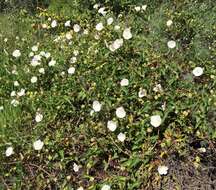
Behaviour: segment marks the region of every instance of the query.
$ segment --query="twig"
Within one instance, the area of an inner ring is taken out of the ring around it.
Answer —
[[[29,163],[31,164],[27,164],[29,165],[37,168],[45,173],[50,177],[55,177],[53,175],[48,172],[40,166],[39,166],[35,164]]]

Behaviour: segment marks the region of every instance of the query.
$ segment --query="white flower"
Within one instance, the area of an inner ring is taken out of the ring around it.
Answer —
[[[99,8],[99,4],[95,4],[93,7],[94,9],[98,9]]]
[[[5,108],[3,106],[0,106],[0,111],[1,111]]]
[[[141,98],[147,95],[147,91],[146,90],[141,88],[139,91],[138,96],[140,98]]]
[[[76,23],[73,27],[74,32],[76,32],[76,33],[80,31],[81,29],[81,27],[77,24]]]
[[[22,88],[18,93],[17,91],[17,95],[20,97],[25,95],[25,89]]]
[[[13,74],[17,75],[18,73],[15,68],[13,71],[12,69],[12,74]]]
[[[175,48],[176,46],[176,42],[172,40],[171,40],[167,42],[167,46],[171,49]]]
[[[201,153],[205,153],[206,152],[206,148],[204,147],[202,147],[198,149]]]
[[[126,115],[126,113],[123,107],[118,107],[116,110],[116,116],[119,118],[124,118]]]
[[[40,68],[38,71],[40,72],[38,73],[45,74],[45,69],[44,68]]]
[[[33,148],[36,150],[41,150],[43,148],[44,144],[40,139],[38,140],[33,143]]]
[[[143,9],[145,11],[147,7],[147,5],[143,5],[142,7],[142,11]]]
[[[100,38],[101,37],[97,34],[95,34],[94,37],[96,40],[99,40]]]
[[[11,106],[12,105],[15,107],[19,105],[19,101],[15,99],[14,98],[11,102]]]
[[[87,30],[86,28],[83,32],[84,36],[85,35],[89,34],[88,28]]]
[[[31,48],[33,52],[39,51],[38,50],[38,46],[36,45]]]
[[[96,25],[96,29],[97,31],[101,31],[104,27],[102,22],[101,22]]]
[[[132,37],[131,29],[130,28],[126,28],[123,32],[123,38],[127,40],[131,39]]]
[[[33,57],[34,56],[34,52],[30,52],[29,55],[29,57]]]
[[[166,107],[166,102],[164,102],[161,107],[162,107],[162,110],[165,111]]]
[[[84,190],[84,188],[82,187],[80,187],[76,190]]]
[[[13,147],[9,147],[5,150],[7,151],[5,153],[6,157],[12,156],[10,155],[14,154]]]
[[[110,51],[114,52],[116,50],[120,48],[123,44],[123,39],[117,39],[110,45],[109,46]]]
[[[99,101],[93,101],[93,106],[92,104],[93,109],[95,112],[99,112],[100,111],[102,106]]]
[[[19,82],[18,81],[14,81],[14,86],[19,86]]]
[[[128,86],[129,84],[129,80],[127,79],[122,79],[120,83],[121,86]]]
[[[71,21],[69,20],[65,22],[65,27],[70,27],[71,25]]]
[[[12,91],[10,95],[12,97],[16,96],[16,92],[14,91]]]
[[[42,60],[41,59],[41,55],[36,55],[32,58],[38,61]]]
[[[94,116],[93,115],[95,111],[93,110],[90,111],[90,116]]]
[[[56,62],[55,60],[51,60],[48,64],[49,66],[53,66],[57,63]]]
[[[43,115],[40,113],[36,113],[35,120],[37,123],[41,122],[43,118]]]
[[[79,55],[79,51],[78,50],[74,50],[73,53],[76,57],[77,56]]]
[[[33,58],[31,61],[31,65],[34,67],[35,67],[41,64],[37,59]]]
[[[31,79],[31,83],[36,83],[37,81],[37,77],[35,76],[34,75]]]
[[[57,21],[55,20],[53,20],[51,24],[51,27],[54,28],[57,26]]]
[[[78,58],[74,56],[75,57],[73,57],[70,59],[70,63],[73,63],[71,64],[76,63],[77,59]]]
[[[162,175],[167,175],[168,171],[168,167],[163,165],[158,166],[158,170],[157,168],[159,174]]]
[[[42,26],[43,29],[46,29],[48,27],[47,24],[43,23]]]
[[[203,73],[203,68],[199,67],[195,67],[192,72],[194,76],[198,77],[202,75]]]
[[[75,163],[73,163],[73,170],[76,172],[78,172],[80,167],[81,166],[79,166]]]
[[[67,32],[65,36],[67,40],[71,40],[72,39],[72,35],[71,32]]]
[[[113,23],[114,19],[111,17],[110,16],[107,20],[107,25],[111,25]]]
[[[45,53],[46,52],[42,51],[38,54],[41,56],[44,56],[45,58]]]
[[[68,70],[68,74],[70,74],[70,75],[75,73],[75,67],[70,67]]]
[[[124,142],[126,138],[126,135],[123,133],[119,133],[117,137],[119,141]]]
[[[6,38],[5,37],[4,42],[7,42],[8,40],[8,38]]]
[[[21,56],[21,54],[20,50],[14,50],[12,54],[13,56],[13,57],[17,58]]]
[[[98,13],[102,14],[104,17],[106,15],[107,11],[105,11],[105,7],[101,7],[98,11]]]
[[[116,130],[117,126],[117,122],[112,121],[108,121],[107,123],[107,127],[111,132],[112,130],[112,132]]]
[[[161,84],[156,84],[156,85],[153,89],[154,92],[162,92],[163,90]]]
[[[45,53],[45,58],[47,58],[47,59],[52,55],[48,52]]]
[[[160,116],[161,115],[154,115],[152,116],[151,116],[150,120],[150,124],[154,127],[159,127],[161,125],[162,121],[162,120]]]
[[[172,20],[168,20],[166,24],[169,28],[173,23],[173,21]]]
[[[141,7],[140,6],[136,6],[135,9],[138,13],[141,9]]]
[[[117,31],[121,28],[120,27],[119,25],[115,25],[114,28],[115,31]]]
[[[103,185],[104,186],[100,189],[103,190],[110,190],[111,189],[110,185],[105,185],[107,184]]]

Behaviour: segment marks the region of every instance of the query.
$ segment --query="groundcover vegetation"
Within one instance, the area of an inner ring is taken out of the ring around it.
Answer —
[[[185,189],[190,190],[216,189],[216,96],[215,92],[216,82],[216,2],[212,0],[184,0],[162,1],[158,0],[134,1],[130,0],[110,1],[55,0],[51,1],[3,1],[1,2],[0,25],[0,189],[26,189],[101,190],[152,190],[156,189],[173,190]]]

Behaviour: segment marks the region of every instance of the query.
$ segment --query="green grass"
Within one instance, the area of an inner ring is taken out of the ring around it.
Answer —
[[[93,9],[94,1],[84,2],[53,1],[46,11],[39,10],[33,16],[24,10],[0,15],[0,103],[4,108],[0,113],[0,189],[76,189],[81,186],[85,189],[101,189],[104,184],[109,184],[113,190],[123,189],[127,190],[140,189],[155,189],[159,187],[162,180],[167,179],[170,175],[161,177],[157,171],[158,166],[165,164],[169,167],[168,158],[175,154],[180,159],[189,157],[191,148],[190,143],[199,140],[206,149],[210,150],[209,142],[214,142],[216,137],[215,122],[215,85],[216,70],[215,66],[216,46],[215,40],[216,34],[216,7],[214,1],[168,1],[161,3],[157,1],[146,1],[147,7],[146,11],[137,12],[133,9],[141,4],[123,0],[118,4],[108,1],[103,2],[108,11],[105,17],[98,14],[96,9]],[[37,43],[40,51],[51,52],[51,58],[42,58],[41,66],[31,67],[29,54]],[[124,41],[123,46],[112,53],[105,44],[122,37],[123,30],[127,27],[131,27],[132,39]],[[73,31],[71,44],[63,37],[70,29],[63,26],[67,20],[71,20],[72,26],[76,23],[80,25],[82,29],[78,34]],[[155,129],[150,123],[150,117],[158,113],[162,119],[162,125]],[[101,112],[91,114],[93,100],[98,100],[102,105]],[[58,20],[57,28],[42,29],[41,24],[45,23],[50,26],[49,18]],[[117,118],[115,114],[116,108],[123,106],[126,112],[126,117],[122,119]],[[107,120],[117,121],[118,125],[116,130],[112,132],[107,129]],[[192,73],[193,69],[198,66],[204,68],[204,74],[199,77],[194,77]],[[45,142],[41,151],[34,150],[33,144],[38,138]],[[12,91],[19,92],[22,87],[27,91],[24,97],[10,97]],[[176,48],[170,50],[167,46],[168,40],[175,40],[177,44]],[[75,49],[79,51],[76,63],[69,63]],[[10,146],[14,147],[14,153],[9,157],[5,157],[5,151]],[[96,32],[95,25],[102,21],[105,28],[100,32]],[[146,89],[147,95],[142,98],[137,97],[140,88]],[[120,142],[116,137],[121,132],[126,134],[126,141]],[[16,48],[22,52],[20,58],[15,58],[11,55]],[[129,85],[125,87],[120,87],[120,81],[124,78],[129,79]],[[43,117],[42,122],[36,123],[35,118],[37,113],[41,113]],[[105,25],[108,17],[114,17],[114,23],[109,26]],[[74,75],[68,75],[67,71],[72,65],[76,69]],[[54,67],[47,66],[52,57],[57,63]],[[163,90],[156,93],[154,89],[157,84],[161,84]],[[16,108],[10,104],[13,99],[19,100],[19,104]],[[79,164],[80,168],[78,172],[73,171],[73,163]],[[31,76],[37,76],[38,81],[32,85]],[[173,22],[172,27],[167,27],[166,23],[170,18]],[[38,73],[39,68],[45,68],[45,74]],[[83,35],[83,29],[90,30],[87,35]],[[115,25],[121,26],[119,31],[114,30]],[[58,42],[53,41],[59,36],[63,38]],[[100,39],[95,40],[95,34],[100,34]],[[14,81],[18,81],[21,86],[14,86]],[[13,70],[17,70],[17,74],[12,74]],[[4,42],[5,37],[8,41]]]

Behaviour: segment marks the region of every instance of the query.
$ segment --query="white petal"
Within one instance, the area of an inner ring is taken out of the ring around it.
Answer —
[[[173,23],[173,21],[172,20],[168,20],[166,24],[169,28]]]
[[[8,157],[10,156],[14,153],[13,148],[13,147],[8,147],[6,150],[5,154],[7,158]]]
[[[130,28],[126,28],[123,32],[123,38],[127,40],[131,39],[132,37],[131,29]]]
[[[42,121],[43,117],[43,115],[39,113],[37,113],[35,117],[35,120],[37,123]]]
[[[126,115],[126,113],[123,107],[118,107],[116,110],[116,116],[119,118],[124,118]]]
[[[163,165],[159,166],[158,167],[158,173],[161,175],[166,175],[168,172],[168,167]]]
[[[104,28],[103,23],[101,23],[101,22],[96,25],[96,30],[99,31],[100,31]]]
[[[76,24],[73,26],[74,32],[78,33],[76,32],[78,32],[82,29],[81,28],[78,24]]]
[[[140,89],[138,95],[139,98],[141,98],[147,95],[147,93],[145,89]]]
[[[111,132],[112,130],[112,132],[116,130],[117,126],[117,122],[112,121],[108,121],[107,123],[107,127]]]
[[[70,75],[75,73],[75,67],[70,67],[68,70],[68,74],[70,74]]]
[[[122,79],[120,83],[122,87],[123,86],[128,86],[129,84],[129,80],[127,79]]]
[[[153,115],[152,117],[151,115],[150,122],[153,127],[159,127],[161,125],[162,121],[161,117],[159,116],[161,115]]]
[[[198,77],[202,75],[203,73],[203,68],[199,67],[195,67],[197,68],[194,68],[192,72],[194,76]]]
[[[124,142],[126,138],[126,135],[123,133],[119,133],[117,137],[119,141]]]
[[[110,190],[111,189],[110,185],[106,185],[106,184],[102,186],[101,190]]]
[[[31,79],[31,83],[36,83],[37,81],[37,77],[35,76],[34,75]]]
[[[37,150],[41,150],[44,144],[40,139],[36,141],[33,143],[33,146],[36,151]]]
[[[113,23],[114,19],[111,17],[107,19],[107,25],[111,25]]]
[[[20,50],[14,50],[12,54],[15,58],[17,58],[21,56],[21,54]]]
[[[176,42],[172,40],[170,41],[168,41],[167,46],[171,49],[175,48],[176,46]]]
[[[92,106],[94,111],[97,112],[99,112],[100,111],[102,106],[99,101],[94,101]]]
[[[80,167],[75,163],[73,165],[73,170],[76,172],[78,172]]]

